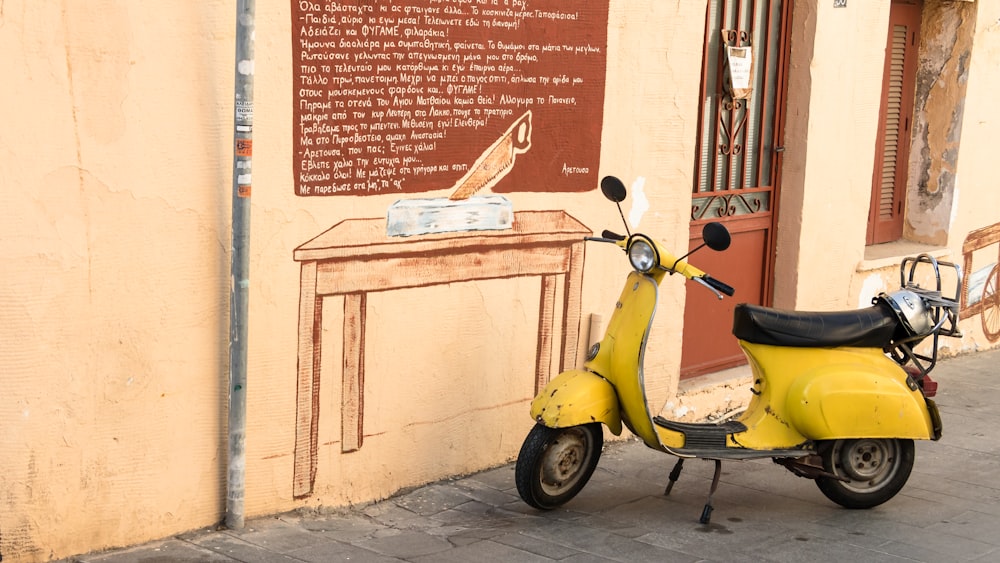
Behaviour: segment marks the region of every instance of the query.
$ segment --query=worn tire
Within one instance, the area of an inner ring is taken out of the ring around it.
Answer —
[[[553,509],[572,499],[586,484],[595,469],[601,454],[603,443],[603,432],[599,422],[583,425],[555,429],[538,424],[530,431],[521,448],[515,467],[515,480],[519,495],[530,506],[545,510]]]
[[[886,502],[898,493],[906,483],[911,472],[915,458],[913,441],[908,439],[864,439],[834,440],[821,443],[818,449],[825,470],[849,481],[843,481],[828,477],[820,477],[815,480],[822,493],[833,502],[850,509],[868,509]]]

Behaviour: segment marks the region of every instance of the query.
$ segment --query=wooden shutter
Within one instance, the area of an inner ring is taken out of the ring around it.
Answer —
[[[867,243],[876,244],[898,240],[902,235],[903,221],[909,160],[911,125],[916,74],[921,7],[919,2],[896,0],[891,4],[885,61],[882,96],[875,158]]]

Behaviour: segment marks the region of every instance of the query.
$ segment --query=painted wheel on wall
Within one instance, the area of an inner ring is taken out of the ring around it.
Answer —
[[[834,440],[821,443],[818,452],[822,458],[824,469],[840,478],[818,477],[815,482],[826,497],[845,508],[856,509],[868,509],[886,502],[900,491],[910,475],[914,461],[914,441],[907,439],[864,439]]]
[[[521,448],[515,467],[515,480],[519,495],[526,503],[535,508],[547,510],[555,508],[572,499],[587,483],[597,465],[603,445],[603,432],[599,422],[584,425],[554,429],[538,424],[530,431]]]
[[[996,264],[992,269],[985,282],[981,300],[982,306],[981,320],[984,332],[986,337],[990,342],[994,342],[1000,338],[1000,264]]]

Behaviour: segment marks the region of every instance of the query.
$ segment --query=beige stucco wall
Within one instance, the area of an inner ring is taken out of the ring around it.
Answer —
[[[995,104],[995,95],[1000,89],[1000,73],[996,73],[997,61],[1000,57],[1000,5],[996,2],[979,2],[976,23],[976,31],[969,66],[968,93],[966,98],[958,172],[958,203],[949,237],[949,247],[957,248],[966,232],[1000,221],[1000,190],[996,190],[996,155],[994,147],[1000,121],[991,109]]]
[[[929,68],[917,79],[927,81],[929,117],[919,116],[915,119],[931,121],[927,137],[932,145],[924,151],[924,138],[915,138],[904,236],[912,240],[865,248],[866,217],[869,203],[882,68],[889,3],[878,2],[852,3],[846,8],[835,8],[828,2],[795,2],[789,77],[788,109],[776,262],[774,303],[778,307],[823,310],[866,306],[877,293],[899,287],[898,263],[901,257],[927,251],[939,259],[963,263],[962,244],[968,232],[1000,222],[995,191],[985,187],[993,180],[989,156],[991,117],[987,104],[997,86],[998,9],[995,3],[960,4],[931,0],[925,5],[921,42],[922,63]],[[963,322],[964,340],[944,342],[949,351],[962,351],[992,345],[984,339],[978,315]],[[943,175],[955,173],[954,193],[938,188]],[[988,264],[992,250],[984,251],[975,265]],[[956,29],[969,36],[956,38]],[[919,176],[925,168],[931,176]]]
[[[789,76],[787,120],[775,274],[774,304],[779,307],[815,310],[832,310],[852,306],[844,289],[850,285],[854,265],[863,258],[867,213],[869,204],[883,60],[871,53],[884,53],[889,4],[885,2],[853,2],[846,8],[834,8],[832,2],[795,2]]]
[[[998,261],[1000,250],[996,244],[975,251],[971,268],[965,268],[964,242],[968,233],[1000,223],[1000,196],[990,186],[995,185],[990,145],[997,123],[988,108],[1000,81],[995,71],[1000,39],[1000,6],[992,2],[969,4],[937,1],[926,4],[922,26],[921,50],[932,58],[922,63],[930,69],[921,79],[928,98],[926,114],[914,118],[928,122],[926,140],[919,134],[914,140],[904,237],[912,240],[869,248],[854,270],[847,304],[864,307],[878,292],[893,290],[899,286],[898,257],[926,251],[936,258],[963,266],[967,277]],[[943,339],[941,345],[943,354],[962,353],[995,346],[984,333],[981,316],[963,314],[961,339]],[[949,296],[954,290],[954,276],[945,276],[944,289]]]
[[[141,542],[221,521],[225,504],[227,372],[234,8],[225,2],[184,3],[166,8],[117,0],[83,3],[6,1],[0,4],[0,50],[13,55],[0,58],[0,184],[3,194],[0,257],[5,263],[0,331],[5,394],[0,409],[0,549],[5,561],[31,561]],[[366,378],[366,444],[358,453],[339,453],[339,302],[328,298],[324,328],[324,371],[321,389],[320,446],[315,494],[303,502],[292,498],[299,267],[291,250],[344,218],[383,216],[393,196],[297,199],[291,183],[292,105],[289,2],[257,1],[247,440],[246,512],[249,517],[309,505],[339,505],[382,498],[404,487],[512,460],[529,426],[538,307],[537,280],[462,283],[370,297]],[[642,219],[641,228],[679,246],[687,240],[686,207],[689,192],[705,2],[613,2],[611,6],[606,106],[601,172],[618,174],[628,185],[642,177],[653,210]],[[516,209],[565,209],[593,229],[620,228],[617,211],[596,192],[551,197],[539,192],[512,195]],[[591,313],[609,315],[625,265],[619,253],[589,248],[583,298],[584,327]],[[664,314],[656,325],[667,343],[648,354],[651,401],[662,403],[676,385],[680,318]],[[681,307],[684,289],[679,283],[663,294],[662,312]]]
[[[0,259],[4,263],[0,297],[0,364],[5,390],[0,409],[0,552],[6,561],[36,561],[144,541],[219,522],[225,506],[226,427],[234,8],[228,1],[187,2],[167,7],[117,0],[82,3],[8,0],[0,3],[0,58]],[[248,517],[308,506],[369,502],[405,487],[511,460],[528,428],[538,312],[538,284],[532,279],[464,283],[379,294],[369,298],[364,448],[346,455],[339,451],[341,301],[327,299],[320,403],[318,468],[314,495],[298,501],[292,491],[300,272],[291,250],[344,218],[383,216],[393,196],[305,198],[293,196],[290,16],[288,1],[257,0],[247,440],[246,510]],[[775,295],[776,305],[821,309],[854,307],[895,270],[865,262],[864,236],[881,67],[888,2],[851,2],[845,10],[819,0],[795,2]],[[601,174],[617,174],[630,186],[641,179],[651,207],[639,227],[676,247],[686,245],[705,1],[611,1]],[[998,221],[990,149],[996,126],[990,107],[1000,79],[993,70],[1000,54],[1000,6],[979,1],[958,172],[960,189],[946,255],[957,256],[966,232]],[[676,395],[684,287],[678,282],[665,286],[646,363],[646,381],[654,410]],[[618,253],[601,246],[587,248],[580,357],[590,314],[610,315],[626,265]],[[594,230],[620,227],[617,211],[596,192],[577,194],[516,193],[510,196],[516,209],[565,209]],[[962,349],[986,346],[973,323]]]
[[[954,68],[968,65],[967,91],[962,119],[960,145],[955,173],[955,187],[949,222],[941,221],[947,225],[947,238],[948,258],[960,264],[965,263],[962,247],[968,233],[993,225],[1000,227],[1000,192],[996,188],[996,156],[991,146],[995,145],[996,133],[1000,128],[1000,121],[991,109],[995,104],[995,93],[1000,90],[1000,73],[995,72],[1000,58],[1000,3],[979,1],[976,5],[976,12],[967,16],[976,18],[974,22],[966,21],[965,25],[975,25],[970,55]],[[997,342],[990,342],[982,330],[980,314],[963,320],[962,328],[965,335],[960,342],[945,343],[953,351],[963,352],[995,347]],[[971,276],[983,267],[1000,259],[1000,245],[995,244],[975,252],[971,268],[964,273]],[[951,80],[958,80],[958,72],[942,74],[939,88],[947,89]]]
[[[4,390],[0,408],[0,549],[5,561],[40,560],[137,541],[216,520],[224,493],[224,375],[226,362],[228,206],[226,162],[229,154],[223,118],[229,104],[232,14],[225,2],[186,3],[169,10],[135,8],[132,2],[7,2],[0,5],[0,158],[0,259],[4,263],[0,296],[0,363]]]

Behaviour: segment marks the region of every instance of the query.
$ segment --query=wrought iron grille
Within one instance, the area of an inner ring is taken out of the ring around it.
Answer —
[[[767,212],[771,211],[776,153],[781,150],[774,140],[779,88],[782,78],[781,43],[784,8],[783,0],[711,0],[707,9],[695,174],[691,220],[709,219]],[[745,99],[732,95],[727,47],[749,47],[752,54],[750,93]]]

